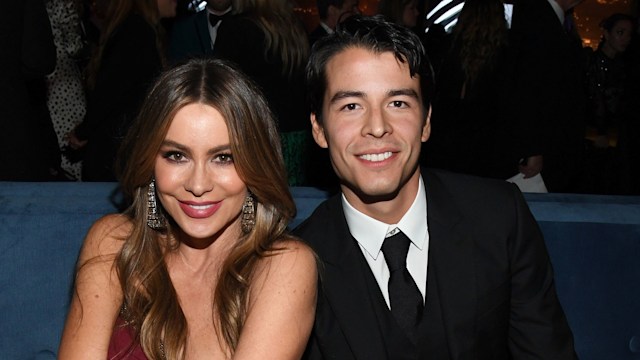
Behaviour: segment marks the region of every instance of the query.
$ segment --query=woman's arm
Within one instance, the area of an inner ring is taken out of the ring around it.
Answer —
[[[119,252],[130,227],[129,221],[121,215],[108,215],[95,223],[88,232],[80,254],[74,292],[65,325],[59,350],[58,359],[106,359],[108,347],[118,313],[122,303],[122,292],[114,264],[115,255]]]
[[[263,259],[259,264],[250,292],[248,313],[235,354],[233,359],[300,359],[304,351],[314,322],[317,290],[317,271],[315,254],[309,247],[298,241],[289,240],[278,244],[283,250],[270,257]]]

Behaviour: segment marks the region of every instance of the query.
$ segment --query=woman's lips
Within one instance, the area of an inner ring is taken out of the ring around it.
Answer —
[[[198,219],[203,218],[207,218],[215,214],[215,213],[220,207],[223,201],[213,202],[199,202],[181,201],[179,202],[181,210],[189,217]]]

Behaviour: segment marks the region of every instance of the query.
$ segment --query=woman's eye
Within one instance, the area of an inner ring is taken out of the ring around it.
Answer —
[[[215,156],[215,161],[223,163],[231,163],[233,162],[233,158],[231,154],[219,154]]]
[[[168,152],[163,155],[164,158],[174,162],[182,162],[186,160],[184,154],[177,152]]]

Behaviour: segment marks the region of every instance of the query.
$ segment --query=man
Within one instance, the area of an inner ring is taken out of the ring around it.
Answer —
[[[531,127],[522,130],[523,136],[516,140],[522,146],[526,146],[528,142],[534,143],[541,150],[541,154],[529,157],[520,171],[526,175],[531,176],[540,171],[549,192],[575,192],[579,190],[580,175],[583,158],[586,113],[585,71],[585,61],[581,43],[567,32],[564,23],[567,12],[583,0],[519,0],[514,2],[511,31],[513,37],[512,43],[519,47],[521,54],[516,65],[521,92],[516,107],[523,109],[520,114]]]
[[[307,70],[313,137],[320,146],[328,148],[333,166],[340,180],[341,193],[325,202],[294,232],[312,246],[320,260],[320,280],[316,321],[306,354],[307,359],[538,359],[575,359],[572,335],[556,295],[551,265],[540,231],[517,187],[507,182],[419,169],[418,161],[421,145],[430,136],[430,79],[424,50],[417,36],[408,29],[386,22],[380,17],[353,16],[338,27],[336,33],[319,40],[310,58]]]
[[[50,23],[44,1],[40,0],[26,0],[3,4],[3,10],[0,14],[0,88],[0,158],[3,164],[0,174],[0,181],[49,181],[55,179],[55,171],[60,167],[60,154],[56,137],[46,104],[46,91],[45,76],[53,72],[56,66],[56,49]]]
[[[171,31],[169,49],[169,58],[172,63],[176,63],[188,58],[196,56],[210,55],[214,53],[215,44],[217,36],[218,29],[223,19],[232,14],[232,9],[231,0],[207,0],[206,11],[200,11],[174,24]]]
[[[358,0],[317,0],[316,6],[317,6],[320,22],[318,26],[309,34],[310,47],[320,38],[326,35],[334,32],[339,22],[344,20],[354,14],[359,14],[358,4]]]

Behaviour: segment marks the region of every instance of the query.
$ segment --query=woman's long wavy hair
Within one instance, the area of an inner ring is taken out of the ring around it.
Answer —
[[[162,42],[163,31],[160,25],[160,19],[157,0],[108,0],[108,3],[98,45],[91,56],[87,68],[87,87],[92,90],[95,86],[105,48],[118,26],[132,13],[138,13],[145,19],[154,30],[156,34],[156,46],[160,54],[160,58],[164,61],[162,50],[164,46]]]
[[[162,74],[151,90],[121,149],[121,185],[126,198],[132,203],[125,213],[132,221],[133,228],[115,262],[123,292],[127,320],[137,332],[143,351],[151,359],[184,359],[187,335],[187,324],[165,262],[166,254],[177,249],[178,245],[174,232],[175,223],[169,220],[165,231],[157,231],[147,227],[148,203],[147,193],[153,176],[155,160],[175,113],[186,105],[196,103],[209,105],[220,111],[226,121],[235,167],[240,177],[256,200],[255,226],[249,233],[241,236],[222,265],[222,271],[213,297],[214,325],[220,342],[230,357],[236,348],[246,315],[248,293],[256,261],[276,250],[274,243],[283,237],[289,220],[296,214],[295,205],[289,190],[281,153],[279,136],[271,112],[260,91],[245,75],[223,60],[195,59]]]
[[[234,13],[246,13],[260,28],[264,34],[266,43],[264,56],[266,60],[273,56],[283,62],[283,74],[291,77],[299,69],[304,69],[309,53],[309,46],[306,32],[300,20],[294,12],[291,0],[232,0]]]
[[[459,14],[458,21],[453,31],[454,40],[454,48],[459,49],[462,69],[465,75],[467,88],[471,87],[482,71],[490,70],[496,58],[508,42],[508,28],[504,13],[504,6],[502,0],[467,0]]]

